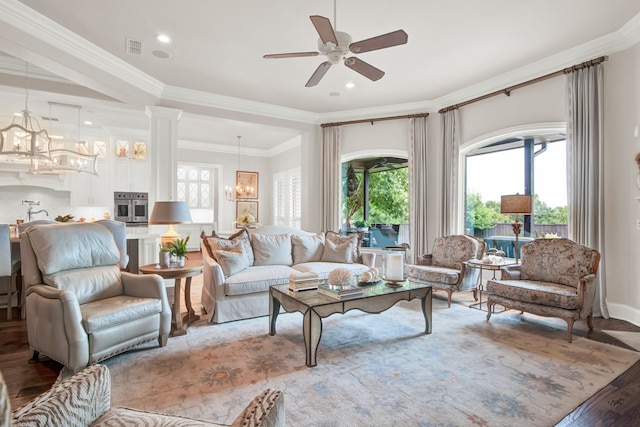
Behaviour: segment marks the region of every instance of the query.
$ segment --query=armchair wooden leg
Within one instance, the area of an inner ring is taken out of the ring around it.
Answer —
[[[568,328],[568,342],[571,343],[572,341],[572,332],[574,321],[574,319],[572,318],[568,318],[564,319],[566,320]]]
[[[593,328],[592,318],[592,314],[591,314],[587,316],[587,323],[589,330],[592,330]]]
[[[29,360],[30,363],[34,363],[39,361],[39,352],[35,350],[33,350],[32,356]]]
[[[486,303],[487,307],[487,313],[486,320],[489,321],[493,310],[492,310],[494,303],[488,300]]]
[[[447,300],[448,304],[448,308],[452,307],[451,306],[451,302],[452,296],[453,291],[451,290],[447,290],[448,295]]]

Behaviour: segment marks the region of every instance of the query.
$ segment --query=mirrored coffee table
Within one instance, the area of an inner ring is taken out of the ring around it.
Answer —
[[[295,292],[288,289],[288,285],[277,285],[270,288],[269,332],[272,336],[276,334],[276,321],[281,307],[288,312],[300,312],[304,315],[302,328],[305,343],[306,359],[306,366],[311,367],[317,366],[316,355],[322,332],[322,319],[336,313],[344,313],[352,309],[357,309],[367,313],[380,313],[388,309],[400,301],[409,301],[419,298],[425,322],[425,334],[430,334],[432,330],[432,289],[430,285],[406,281],[399,287],[387,287],[384,282],[375,285],[363,287],[363,295],[352,299],[340,300],[321,294],[314,290],[299,291]]]

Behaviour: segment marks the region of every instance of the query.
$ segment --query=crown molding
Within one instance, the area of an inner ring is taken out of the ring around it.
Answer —
[[[242,147],[241,156],[248,156],[270,158],[301,146],[301,141],[299,137],[296,137],[282,143],[268,150]],[[229,154],[238,154],[237,146],[219,144],[181,139],[178,142],[178,148],[183,149]]]
[[[311,112],[300,110],[254,101],[190,89],[167,85],[162,95],[163,101],[176,102],[182,104],[188,104],[200,106],[258,115],[276,119],[295,121],[307,124],[317,124],[319,119],[319,115]]]
[[[161,96],[164,87],[163,83],[144,73],[113,55],[107,52],[25,5],[17,0],[3,0],[0,4],[0,20],[17,29],[62,51],[115,77],[148,93],[157,98]]]

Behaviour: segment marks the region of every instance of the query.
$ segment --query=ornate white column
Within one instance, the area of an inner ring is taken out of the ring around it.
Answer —
[[[183,110],[157,106],[146,106],[146,113],[150,120],[150,135],[151,139],[150,160],[151,171],[150,190],[150,201],[164,201],[177,200],[176,196],[177,178],[177,148],[178,140],[177,136],[178,124]]]

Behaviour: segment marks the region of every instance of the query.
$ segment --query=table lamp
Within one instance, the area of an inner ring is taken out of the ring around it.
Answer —
[[[149,222],[151,224],[168,224],[169,228],[167,232],[161,236],[162,246],[168,246],[169,245],[181,237],[173,228],[173,224],[188,223],[192,221],[188,205],[183,201],[157,201],[154,205]]]
[[[515,214],[515,220],[512,226],[515,237],[515,258],[516,264],[518,263],[519,255],[518,237],[521,231],[521,224],[519,221],[518,215],[529,215],[532,213],[533,199],[532,195],[523,195],[517,194],[513,195],[507,195],[501,196],[501,214]]]

